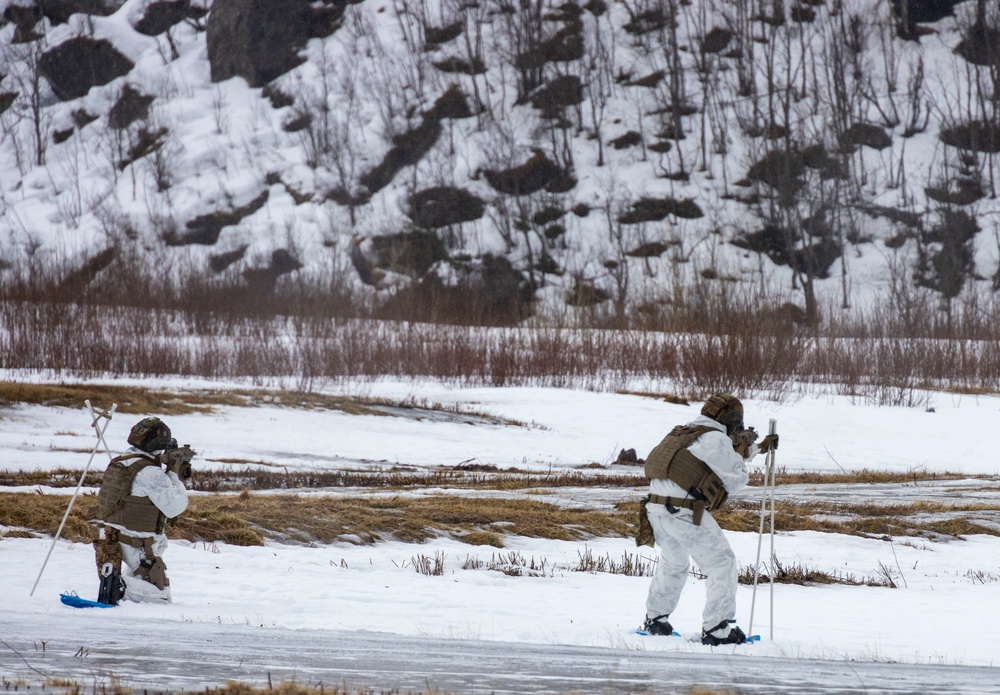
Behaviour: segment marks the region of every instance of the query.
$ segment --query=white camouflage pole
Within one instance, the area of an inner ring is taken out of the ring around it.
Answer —
[[[770,565],[770,599],[771,625],[769,638],[773,640],[773,611],[774,563],[774,496],[775,492],[774,449],[773,446],[768,452],[768,461],[764,471],[763,492],[761,500],[757,553],[756,555],[750,619],[747,631],[752,634],[756,594],[758,584],[760,564],[760,556],[767,500],[770,496],[771,515],[770,520],[770,550],[771,554]],[[769,434],[776,434],[776,419],[769,419]]]
[[[97,438],[89,459],[64,515],[29,595],[33,596],[44,570],[66,522],[76,498],[80,491],[86,475],[101,444],[111,457],[110,449],[104,438],[104,434],[117,407],[116,403],[107,410],[95,410],[90,401],[86,399],[85,403],[92,418],[91,426],[95,429]],[[103,419],[107,421],[103,423],[99,423]]]

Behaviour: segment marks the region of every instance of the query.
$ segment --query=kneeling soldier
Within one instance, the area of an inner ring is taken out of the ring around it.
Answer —
[[[169,542],[164,532],[167,519],[177,517],[188,507],[188,494],[183,482],[191,478],[190,461],[194,454],[188,445],[179,448],[168,427],[159,418],[151,417],[142,420],[133,427],[127,440],[131,447],[126,453],[113,459],[105,472],[98,498],[100,521],[99,540],[94,542],[100,579],[99,601],[113,605],[122,599],[140,602],[171,600],[169,582],[162,556]],[[122,573],[123,562],[128,570]]]

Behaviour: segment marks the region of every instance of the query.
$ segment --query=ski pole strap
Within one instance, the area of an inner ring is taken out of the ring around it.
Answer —
[[[687,498],[680,498],[650,494],[650,503],[662,504],[672,513],[676,513],[680,507],[693,510],[693,517],[692,521],[694,525],[700,526],[706,506],[706,501]]]

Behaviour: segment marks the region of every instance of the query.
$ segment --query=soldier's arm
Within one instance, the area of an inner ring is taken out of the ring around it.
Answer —
[[[149,497],[150,501],[169,519],[178,516],[188,507],[188,499],[187,490],[174,472],[167,473],[155,465],[142,469],[136,476],[132,488],[132,494]]]

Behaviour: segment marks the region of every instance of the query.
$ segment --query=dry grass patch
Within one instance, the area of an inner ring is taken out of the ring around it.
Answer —
[[[268,405],[313,410],[331,410],[353,415],[375,415],[379,416],[408,415],[419,418],[423,412],[451,414],[458,418],[506,426],[528,427],[526,423],[463,408],[460,404],[442,404],[413,399],[403,401],[375,398],[370,399],[285,390],[255,390],[237,389],[220,391],[210,390],[175,392],[142,387],[89,384],[39,384],[2,381],[0,385],[0,403],[20,403],[79,408],[88,400],[96,407],[105,409],[117,402],[117,412],[127,414],[180,415],[194,413],[209,413],[218,407],[255,407]]]
[[[865,469],[835,473],[831,472],[806,472],[798,471],[792,472],[780,467],[776,469],[775,479],[778,485],[803,484],[828,485],[855,484],[890,484],[913,483],[924,481],[959,480],[970,479],[989,479],[993,477],[988,475],[922,470],[912,470],[904,472],[880,471]],[[763,485],[764,470],[751,470],[750,475],[750,485],[759,487]]]
[[[648,481],[640,475],[612,474],[587,474],[579,472],[543,473],[498,471],[494,466],[489,470],[469,469],[461,467],[426,470],[385,470],[363,471],[341,470],[303,471],[290,470],[277,464],[255,461],[252,466],[238,469],[196,469],[191,482],[191,489],[204,492],[225,492],[338,488],[368,488],[394,490],[433,488],[475,489],[509,491],[534,489],[541,494],[548,488],[583,487],[631,488],[644,486]],[[0,486],[47,486],[61,488],[77,486],[81,471],[60,468],[50,471],[0,470]],[[85,486],[98,487],[104,472],[89,470],[84,481]],[[241,464],[245,461],[229,459],[230,463]]]
[[[168,524],[168,536],[206,542],[220,541],[238,545],[262,545],[265,538],[284,542],[305,543],[331,543],[342,539],[367,544],[392,539],[408,542],[419,542],[444,535],[471,542],[478,537],[497,547],[509,535],[569,540],[629,535],[630,523],[623,515],[583,509],[568,509],[534,500],[483,498],[443,495],[419,498],[403,497],[305,497],[290,495],[257,495],[246,492],[237,496],[210,495],[193,498],[186,512],[177,520]],[[24,493],[0,493],[0,526],[54,535],[69,500],[67,496]],[[96,516],[96,494],[78,497],[62,534],[65,539],[88,543],[97,536],[88,521]]]
[[[855,505],[824,502],[799,502],[775,501],[775,527],[780,531],[817,531],[880,538],[895,536],[944,536],[959,537],[977,534],[1000,536],[1000,531],[974,522],[960,515],[987,512],[1000,513],[1000,505],[950,505],[934,502],[921,501],[905,504],[876,505],[872,503]],[[724,529],[756,533],[759,529],[759,503],[748,500],[735,500],[712,514]],[[948,519],[929,520],[925,517],[950,515]]]
[[[89,384],[41,384],[10,382],[0,382],[0,403],[20,403],[79,408],[88,400],[96,407],[105,409],[117,402],[117,413],[140,414],[157,413],[163,415],[173,415],[211,412],[214,407],[226,405],[246,405],[244,398],[233,392],[200,391],[181,394],[135,386],[124,386]]]
[[[400,496],[335,498],[286,495],[258,495],[244,493],[236,497],[213,496],[196,498],[187,512],[177,521],[173,533],[194,540],[212,540],[218,532],[218,515],[244,520],[247,529],[259,532],[263,537],[292,542],[325,543],[348,539],[367,544],[390,539],[408,542],[420,542],[443,535],[467,540],[469,532],[487,532],[501,538],[507,535],[573,540],[599,536],[623,536],[629,534],[629,524],[624,518],[591,510],[567,509],[533,500],[486,498],[444,495],[417,498]]]

